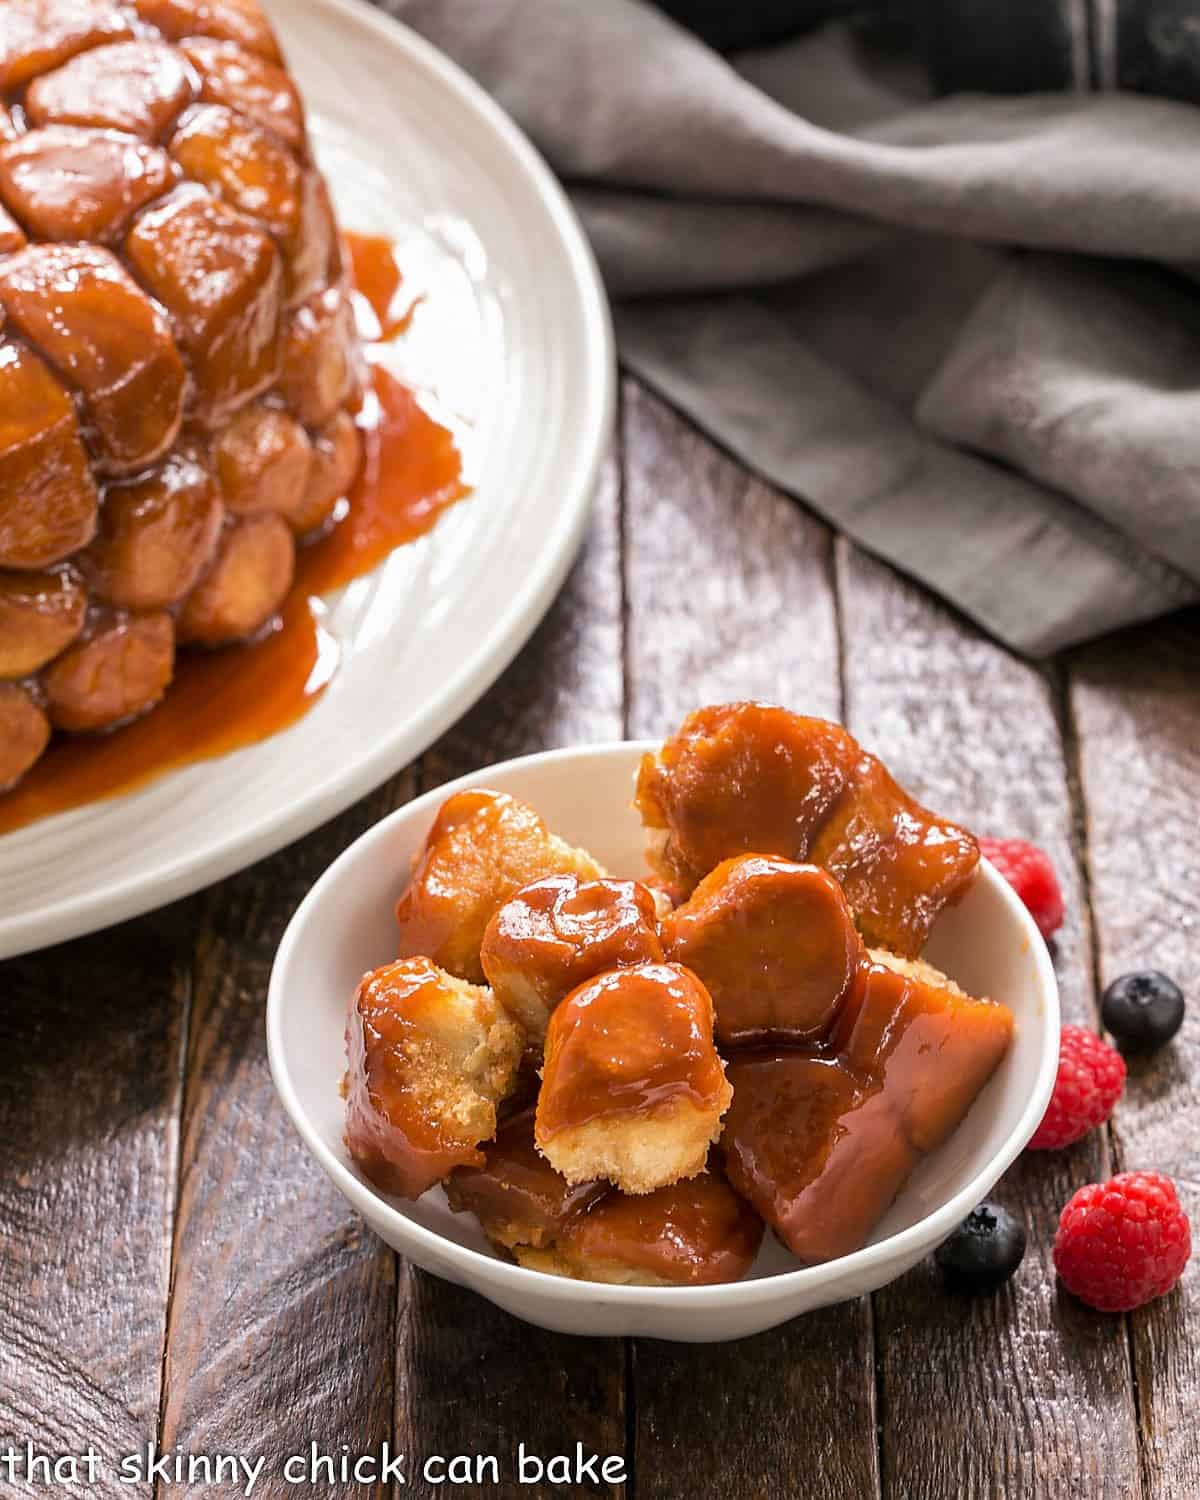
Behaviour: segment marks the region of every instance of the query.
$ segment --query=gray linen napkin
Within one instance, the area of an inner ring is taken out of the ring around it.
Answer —
[[[848,29],[836,26],[729,62],[639,0],[380,0],[384,6],[451,54],[519,120],[568,184],[614,297],[621,358],[737,454],[861,543],[936,589],[1012,647],[1035,656],[1200,599],[1200,232],[1200,109],[1126,94],[930,98],[916,70],[869,55]]]

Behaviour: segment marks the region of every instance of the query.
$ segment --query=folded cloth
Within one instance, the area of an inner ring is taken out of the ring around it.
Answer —
[[[459,61],[520,121],[568,185],[614,298],[620,353],[628,365],[746,461],[862,544],[931,586],[1015,649],[1038,656],[1200,598],[1200,112],[1190,105],[1115,93],[929,97],[920,71],[841,24],[730,61],[639,0],[380,0]]]

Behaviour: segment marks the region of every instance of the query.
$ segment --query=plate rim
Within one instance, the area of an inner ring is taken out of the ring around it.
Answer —
[[[505,110],[454,61],[400,20],[362,0],[306,0],[344,24],[375,31],[389,48],[396,48],[445,88],[460,106],[477,117],[530,182],[564,253],[582,315],[580,326],[586,357],[581,363],[589,381],[579,439],[560,495],[559,524],[549,530],[520,589],[479,653],[453,665],[440,692],[417,721],[402,721],[343,773],[335,774],[316,796],[274,810],[234,838],[199,856],[180,854],[173,861],[131,874],[124,881],[10,916],[0,915],[0,961],[109,927],[167,905],[231,875],[294,842],[353,804],[427,749],[491,687],[516,657],[550,608],[580,550],[614,432],[616,404],[616,354],[610,307],[593,251],[562,186],[539,151]],[[54,857],[68,860],[69,848]]]

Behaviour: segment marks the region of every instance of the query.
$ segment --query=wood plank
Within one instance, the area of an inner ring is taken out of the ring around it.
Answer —
[[[795,503],[749,475],[653,396],[627,383],[624,432],[626,457],[625,525],[628,629],[629,731],[633,736],[662,736],[695,706],[731,698],[764,697],[817,715],[838,716],[840,706],[838,643],[829,533]],[[634,1475],[638,1497],[695,1496],[865,1497],[878,1492],[870,1306],[861,1301],[826,1310],[751,1339],[707,1348],[638,1341],[634,1352]]]
[[[342,848],[379,817],[413,793],[413,776],[406,774],[309,837],[209,891],[199,927],[183,1121],[182,1169],[166,1357],[162,1445],[194,1453],[266,1457],[266,1472],[278,1476],[285,1459],[317,1442],[326,1453],[376,1453],[392,1435],[392,1347],[395,1305],[395,1257],[356,1217],[310,1157],[275,1095],[267,1064],[264,1007],[271,961],[286,923],[311,884]],[[336,1493],[359,1498],[383,1492],[372,1486],[349,1484]]]
[[[488,1496],[550,1496],[563,1493],[549,1484],[520,1485],[515,1479],[518,1444],[543,1457],[573,1451],[576,1442],[602,1457],[626,1452],[624,1404],[625,1353],[623,1340],[576,1340],[525,1325],[481,1298],[405,1265],[401,1273],[396,1389],[397,1445],[412,1454],[496,1455],[502,1482],[485,1486]],[[482,702],[422,759],[422,785],[427,788],[500,760],[564,744],[618,739],[622,731],[621,610],[618,470],[610,462],[584,550],[563,591],[527,647]],[[434,1496],[445,1492],[417,1472],[401,1495]],[[620,1495],[625,1488],[587,1485],[570,1493]]]
[[[1134,1408],[1123,1323],[1096,1318],[1057,1294],[1049,1250],[1059,1210],[1074,1187],[1108,1165],[1105,1137],[1095,1134],[1070,1152],[1026,1155],[1008,1173],[996,1196],[1024,1217],[1030,1237],[1028,1254],[1014,1282],[995,1298],[961,1302],[944,1293],[930,1262],[875,1297],[880,1383],[884,1495],[916,1500],[975,1495],[1126,1500],[1140,1491]],[[981,833],[1030,837],[1049,851],[1063,884],[1069,918],[1055,946],[1065,1018],[1094,1024],[1086,895],[1078,866],[1070,788],[1058,717],[1059,691],[1055,679],[1020,661],[887,568],[844,543],[838,543],[848,724],[918,796]]]
[[[191,902],[115,929],[0,966],[0,1356],[0,1439],[58,1454],[81,1453],[93,1442],[107,1476],[91,1493],[150,1496],[150,1485],[115,1485],[117,1461],[154,1436],[157,1421],[177,1162],[177,1129],[191,949]]]
[[[1150,1058],[1131,1059],[1126,1094],[1113,1119],[1118,1168],[1160,1170],[1173,1177],[1192,1222],[1194,1243],[1200,1246],[1200,1171],[1195,1162],[1200,1132],[1200,822],[1200,612],[1193,612],[1151,629],[1129,633],[1076,654],[1070,665],[1071,701],[1079,739],[1081,777],[1086,807],[1086,836],[1101,985],[1132,969],[1159,968],[1180,982],[1190,1002],[1184,1028],[1171,1047]],[[1148,1493],[1157,1500],[1186,1500],[1200,1492],[1200,1259],[1193,1257],[1180,1292],[1132,1315],[1131,1321]]]

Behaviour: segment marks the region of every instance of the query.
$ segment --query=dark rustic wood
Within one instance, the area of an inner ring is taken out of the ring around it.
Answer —
[[[1006,1496],[1126,1500],[1140,1491],[1128,1354],[1121,1319],[1098,1319],[1057,1294],[1049,1250],[1059,1209],[1074,1187],[1108,1166],[1103,1135],[1097,1134],[1067,1153],[1025,1154],[1007,1176],[997,1196],[1025,1219],[1030,1249],[1015,1281],[997,1298],[964,1303],[944,1293],[929,1263],[875,1296],[882,1427],[884,1495],[908,1500],[946,1500],[953,1496]],[[1019,661],[883,565],[838,542],[848,724],[862,740],[885,757],[898,778],[932,805],[983,833],[1029,837],[1048,849],[1062,880],[1069,916],[1055,947],[1065,1018],[1094,1024],[1088,924],[1054,678]]]
[[[838,715],[841,699],[830,533],[790,500],[747,474],[658,400],[627,383],[625,393],[625,540],[629,730],[632,737],[664,735],[693,707],[732,697],[764,697],[819,715]],[[760,1495],[862,1500],[878,1491],[870,1305],[860,1300],[735,1344],[699,1347],[638,1341],[632,1362],[635,1490],[638,1497]]]
[[[291,914],[314,880],[343,847],[413,790],[410,775],[403,776],[302,842],[209,891],[201,905],[183,1116],[180,1187],[166,1353],[161,1445],[192,1453],[266,1456],[267,1471],[277,1476],[285,1459],[318,1443],[325,1452],[375,1453],[392,1434],[392,1347],[395,1299],[394,1257],[351,1211],[309,1155],[274,1093],[267,1062],[263,1013],[272,956]],[[336,1492],[357,1498],[379,1493],[373,1488],[351,1485]]]
[[[148,1497],[149,1485],[118,1487],[113,1477],[118,1460],[155,1435],[176,1183],[177,1127],[190,957],[190,902],[86,939],[0,965],[0,1447],[28,1442],[53,1455],[81,1453],[92,1440],[108,1476],[93,1493]]]
[[[485,1490],[492,1496],[550,1497],[563,1491],[547,1484],[521,1486],[515,1480],[518,1445],[543,1458],[573,1451],[576,1441],[599,1456],[626,1455],[623,1340],[575,1340],[519,1323],[481,1298],[409,1267],[402,1268],[396,1387],[397,1444],[406,1451],[423,1455],[496,1455],[502,1479]],[[609,465],[583,553],[556,603],[526,649],[480,704],[422,759],[422,786],[431,787],[490,763],[562,744],[619,739],[622,731],[619,480],[615,462]],[[419,1473],[411,1476],[403,1495],[440,1496],[446,1487],[424,1482]],[[625,1489],[588,1485],[571,1493],[620,1495]]]
[[[1087,808],[1086,838],[1102,985],[1131,969],[1162,968],[1184,987],[1190,1005],[1184,1028],[1170,1047],[1151,1057],[1131,1060],[1126,1092],[1112,1122],[1119,1168],[1161,1170],[1175,1179],[1200,1247],[1200,1177],[1195,1146],[1200,1136],[1200,613],[1194,612],[1161,626],[1126,635],[1079,652],[1070,665],[1071,701],[1078,733],[1081,777]],[[1163,1500],[1189,1500],[1200,1491],[1200,1266],[1194,1258],[1179,1292],[1131,1316],[1147,1493]]]

